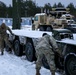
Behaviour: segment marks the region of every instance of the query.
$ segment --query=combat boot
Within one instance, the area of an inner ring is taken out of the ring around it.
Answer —
[[[51,75],[55,75],[55,71],[51,71]]]
[[[38,71],[36,68],[36,75],[40,75],[39,69]]]

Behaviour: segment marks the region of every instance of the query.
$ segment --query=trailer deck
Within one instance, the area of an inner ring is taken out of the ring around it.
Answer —
[[[23,36],[33,38],[38,38],[42,37],[43,32],[44,33],[49,33],[47,34],[52,35],[52,32],[40,31],[34,31],[30,30],[32,31],[26,30],[12,30],[13,33],[18,36]],[[8,31],[8,33],[9,33],[9,32]]]

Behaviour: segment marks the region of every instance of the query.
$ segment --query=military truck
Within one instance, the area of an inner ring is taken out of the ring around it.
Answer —
[[[66,19],[64,19],[58,18],[60,19],[55,19],[53,24],[52,25],[53,29],[60,29],[61,27],[61,29],[65,28],[68,23]]]
[[[68,25],[76,22],[73,20],[74,16],[70,14],[65,14],[60,17],[62,19],[66,19],[67,21],[67,23]]]
[[[39,13],[35,14],[34,18],[34,22],[32,26],[33,31],[34,30],[38,30],[39,29],[41,31],[52,31],[52,29],[65,28],[66,24],[67,26],[68,24],[73,22],[74,23],[73,17],[75,17],[73,15],[69,14],[70,10],[69,12],[69,8],[52,8],[52,12],[51,10],[49,14],[45,13]]]
[[[61,19],[55,18],[55,17],[50,15],[49,13],[48,17],[46,13],[38,13],[40,14],[36,14],[34,18],[34,22],[32,27],[34,31],[35,30],[39,30],[38,29],[41,31],[52,31],[52,29],[63,28],[64,28],[65,25],[67,25],[67,20],[65,19]]]
[[[32,26],[33,31],[34,30],[38,30],[39,29],[41,31],[51,31],[53,29],[50,22],[52,20],[49,21],[46,13],[40,13],[36,14],[34,18],[34,22]]]

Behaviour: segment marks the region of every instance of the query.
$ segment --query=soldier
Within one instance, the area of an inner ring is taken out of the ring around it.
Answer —
[[[50,67],[50,72],[51,70],[52,75],[55,75],[55,71],[56,69],[54,59],[54,52],[56,52],[60,54],[61,56],[61,54],[60,50],[59,50],[56,42],[54,38],[46,33],[43,34],[43,35],[39,40],[35,48],[36,50],[37,59],[36,64],[36,75],[40,75],[40,72],[39,72],[41,68],[43,55],[45,56]]]
[[[9,27],[4,24],[6,23],[2,23],[0,27],[0,43],[1,55],[5,54],[3,53],[4,51],[4,40],[5,42],[11,49],[12,50],[13,48],[11,44],[8,39],[8,36],[6,31],[8,30],[12,35],[14,35]],[[11,52],[12,52],[13,51],[11,51]]]

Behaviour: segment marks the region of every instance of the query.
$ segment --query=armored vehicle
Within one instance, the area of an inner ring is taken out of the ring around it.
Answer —
[[[66,29],[56,29],[54,30],[53,31],[53,35],[52,33],[53,36],[56,40],[60,50],[61,50],[63,57],[59,57],[59,55],[57,54],[55,54],[55,60],[56,66],[57,68],[65,70],[66,75],[75,75],[76,73],[76,40],[74,40],[73,35],[71,31]],[[49,68],[48,63],[47,65],[46,59],[43,58],[42,62],[44,67]]]

